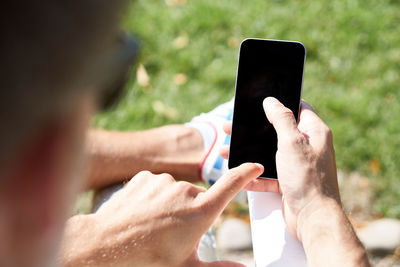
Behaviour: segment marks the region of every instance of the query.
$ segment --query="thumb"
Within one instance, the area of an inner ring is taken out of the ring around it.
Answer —
[[[267,117],[270,122],[274,127],[277,133],[279,139],[280,136],[286,135],[292,136],[299,133],[296,121],[293,114],[291,110],[286,107],[274,97],[267,97],[263,102],[263,106]]]
[[[255,163],[244,163],[238,167],[231,169],[224,174],[216,183],[205,192],[203,200],[206,201],[211,213],[216,217],[234,197],[241,190],[251,181],[257,178],[263,173],[264,169],[262,165]]]

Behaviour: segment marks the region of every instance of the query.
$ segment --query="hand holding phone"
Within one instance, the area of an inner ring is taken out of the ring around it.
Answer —
[[[271,96],[275,97],[291,110],[297,120],[300,104],[304,65],[306,52],[304,45],[298,42],[258,39],[247,39],[242,42],[240,50],[236,84],[236,92],[234,108],[232,132],[228,165],[230,169],[246,162],[256,162],[261,164],[266,168],[260,178],[277,178],[275,158],[277,147],[277,136],[274,128],[265,115],[262,104],[265,98]]]

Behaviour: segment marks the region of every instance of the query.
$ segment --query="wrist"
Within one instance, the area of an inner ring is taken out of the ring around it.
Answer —
[[[157,173],[166,172],[172,174],[177,180],[185,180],[189,182],[200,182],[199,171],[199,167],[204,157],[204,148],[202,136],[198,130],[194,128],[178,125],[171,125],[159,128],[160,135],[157,139],[156,143],[160,148],[151,158],[152,166],[149,170]],[[170,144],[167,146],[164,144]]]
[[[300,242],[304,242],[308,235],[315,234],[319,234],[319,232],[324,232],[327,228],[323,226],[329,218],[333,216],[344,216],[341,206],[338,201],[332,198],[324,196],[317,196],[312,199],[308,204],[304,206],[298,214],[297,219],[297,236]]]
[[[61,266],[81,266],[86,265],[90,266],[90,258],[94,253],[96,238],[95,237],[97,225],[95,219],[95,214],[90,214],[88,215],[77,215],[72,217],[67,221],[65,229],[64,236],[59,254],[58,260]]]
[[[324,196],[320,198],[316,198],[305,207],[298,216],[298,226],[297,231],[299,239],[302,243],[310,266],[369,266],[368,258],[364,248],[358,239],[347,217],[344,213],[340,204],[336,199]]]

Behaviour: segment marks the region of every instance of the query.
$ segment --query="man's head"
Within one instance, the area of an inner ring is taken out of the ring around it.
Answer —
[[[1,34],[0,51],[0,178],[0,235],[2,239],[0,246],[0,266],[45,266],[56,248],[57,241],[67,209],[69,201],[77,190],[81,172],[84,133],[94,104],[95,91],[101,84],[103,78],[107,76],[104,66],[110,58],[110,51],[117,37],[118,19],[123,0],[43,1],[10,1],[2,2],[0,21]]]

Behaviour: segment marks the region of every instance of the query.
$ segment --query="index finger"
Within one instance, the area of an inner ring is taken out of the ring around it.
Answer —
[[[204,201],[206,201],[209,208],[213,210],[217,214],[221,212],[225,207],[235,196],[241,190],[251,181],[257,178],[263,173],[264,169],[261,164],[253,163],[245,163],[237,167],[232,169],[227,172],[211,187],[205,193],[205,197]]]

